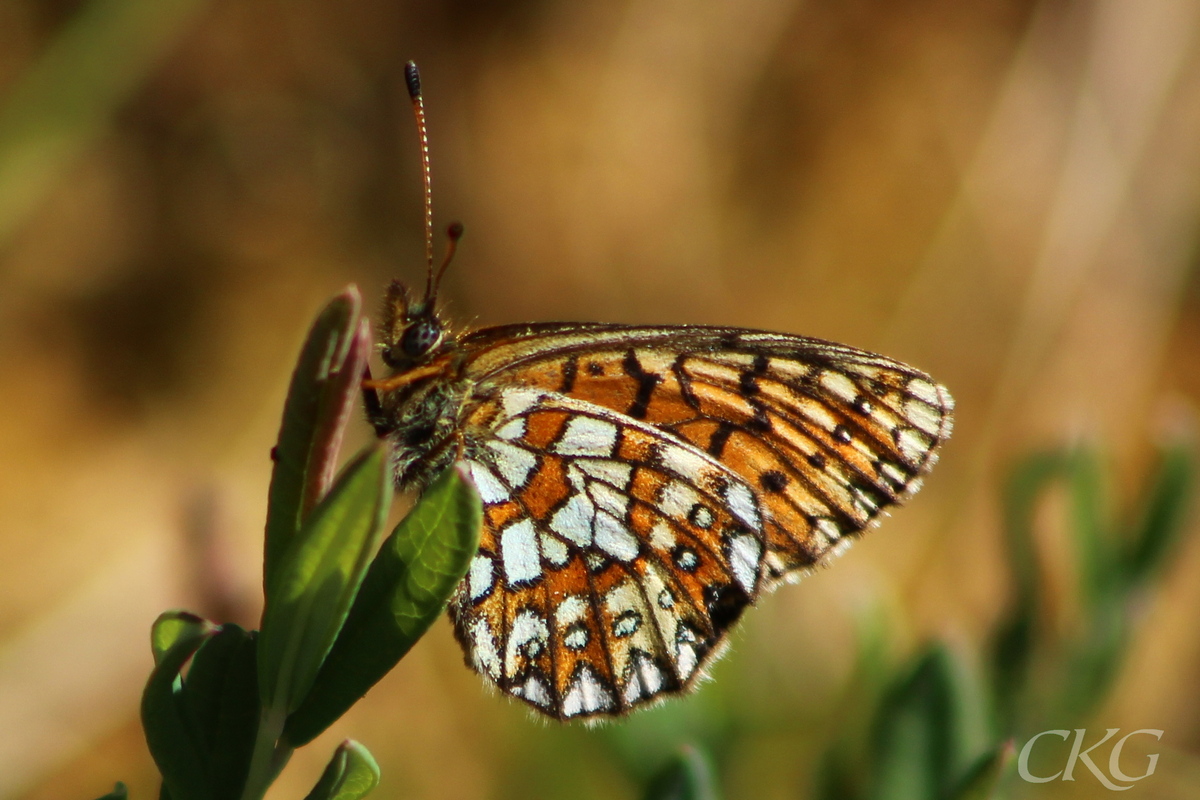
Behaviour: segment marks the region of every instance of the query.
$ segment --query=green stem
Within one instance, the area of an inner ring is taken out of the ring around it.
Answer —
[[[290,758],[294,748],[279,743],[287,716],[283,709],[272,708],[264,710],[259,725],[246,782],[240,800],[261,800],[274,780]]]

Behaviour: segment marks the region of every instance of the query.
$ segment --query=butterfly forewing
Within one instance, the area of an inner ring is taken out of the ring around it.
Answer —
[[[635,328],[609,325],[543,324],[489,329],[468,337],[464,343],[476,345],[471,364],[485,386],[490,382],[540,387],[599,405],[667,431],[724,463],[757,493],[768,514],[769,573],[773,579],[790,577],[815,564],[845,536],[866,528],[887,507],[909,496],[931,464],[938,444],[949,435],[953,403],[948,393],[923,373],[885,357],[816,339],[735,329],[695,327]]]

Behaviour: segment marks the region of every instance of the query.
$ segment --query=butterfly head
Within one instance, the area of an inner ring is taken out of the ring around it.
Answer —
[[[446,338],[446,328],[437,311],[437,296],[442,276],[451,262],[463,230],[462,224],[455,222],[447,228],[448,248],[441,266],[435,271],[431,260],[424,296],[416,300],[406,285],[394,279],[386,292],[380,335],[383,362],[395,370],[405,370],[426,362],[441,352]]]
[[[380,333],[382,361],[390,367],[397,370],[408,369],[425,362],[440,352],[445,339],[445,327],[437,311],[436,298],[431,296],[415,299],[405,285],[398,281],[393,281],[386,294]]]

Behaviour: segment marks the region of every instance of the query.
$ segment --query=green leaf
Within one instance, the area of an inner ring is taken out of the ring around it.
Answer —
[[[279,561],[273,591],[268,595],[263,617],[259,659],[259,681],[263,706],[281,714],[291,711],[303,700],[347,615],[375,549],[393,493],[386,446],[376,445],[364,451],[352,461],[324,500],[316,507]]]
[[[317,317],[305,341],[290,383],[277,444],[272,452],[274,466],[269,490],[264,559],[264,586],[269,600],[277,565],[306,518],[327,489],[335,467],[338,446],[356,396],[369,345],[366,329],[359,321],[361,301],[357,288],[351,286],[331,301]]]
[[[1033,539],[1033,520],[1038,500],[1048,485],[1061,477],[1067,467],[1067,458],[1060,450],[1033,454],[1025,458],[1012,470],[1004,492],[1004,524],[1011,572],[1016,596],[1012,610],[998,626],[992,645],[993,706],[1001,718],[999,727],[1010,731],[1016,723],[1020,697],[1026,686],[1034,653],[1042,602],[1039,586],[1039,566]]]
[[[183,686],[182,699],[198,731],[214,797],[238,797],[245,782],[260,716],[257,676],[255,635],[233,624],[225,624],[216,636],[206,641],[194,656]]]
[[[312,791],[306,796],[305,800],[356,800],[366,795],[378,785],[380,778],[380,771],[374,759],[364,746],[353,740],[346,740],[339,746],[330,762]]]
[[[1013,759],[1015,748],[1013,741],[1009,740],[980,757],[967,772],[957,788],[950,795],[951,800],[991,800],[996,797],[1000,781]]]
[[[218,629],[214,624],[190,612],[178,610],[161,613],[151,627],[151,646],[155,664],[159,664],[166,653],[178,642],[192,639],[197,636],[206,636],[215,634]]]
[[[370,569],[341,632],[303,704],[289,718],[283,737],[297,747],[311,740],[341,716],[399,661],[432,624],[466,571],[478,547],[482,515],[481,503],[471,481],[455,468],[440,476],[385,542]]]
[[[127,800],[128,796],[128,791],[126,785],[122,782],[117,781],[113,790],[96,800]]]
[[[688,745],[681,748],[678,754],[656,775],[651,779],[643,796],[645,800],[718,800],[720,795],[712,766],[707,756],[696,747]]]
[[[1190,448],[1181,444],[1169,448],[1162,454],[1158,472],[1141,505],[1140,518],[1134,527],[1128,552],[1121,561],[1125,568],[1124,576],[1127,585],[1135,585],[1147,581],[1163,562],[1183,531],[1189,504],[1190,493],[1195,479],[1195,460]]]
[[[1098,604],[1105,603],[1112,592],[1119,589],[1114,580],[1118,575],[1117,556],[1111,531],[1106,522],[1110,515],[1099,458],[1092,448],[1077,447],[1067,455],[1068,473],[1072,507],[1072,524],[1078,567],[1078,589],[1082,607],[1087,613]]]
[[[152,639],[158,642],[170,641],[150,676],[142,698],[141,716],[149,750],[163,777],[164,786],[175,800],[208,800],[211,796],[211,788],[203,755],[202,736],[178,697],[182,682],[179,673],[187,661],[206,640],[215,634],[216,628],[208,624],[176,625],[181,613],[171,612],[160,617],[153,628]]]
[[[966,671],[949,650],[941,646],[933,646],[916,664],[909,674],[897,681],[881,701],[874,726],[872,750],[871,800],[923,800],[944,796],[954,785],[963,771],[982,749],[986,736],[982,695],[973,690],[966,678]]]
[[[1041,718],[1059,720],[1069,727],[1085,724],[1090,715],[1103,701],[1119,672],[1129,638],[1130,622],[1126,599],[1115,593],[1106,603],[1097,603],[1082,623],[1081,629],[1066,645],[1059,677],[1061,688],[1055,695],[1048,707],[1043,707]]]

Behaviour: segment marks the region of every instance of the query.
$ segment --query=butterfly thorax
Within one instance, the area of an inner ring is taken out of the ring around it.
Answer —
[[[372,420],[379,435],[393,442],[393,463],[397,484],[402,488],[422,489],[455,460],[461,449],[461,419],[466,398],[470,396],[470,382],[463,377],[457,336],[448,332],[430,297],[414,302],[402,284],[393,281],[386,298],[379,333],[381,358],[393,371],[382,381],[377,418]]]

